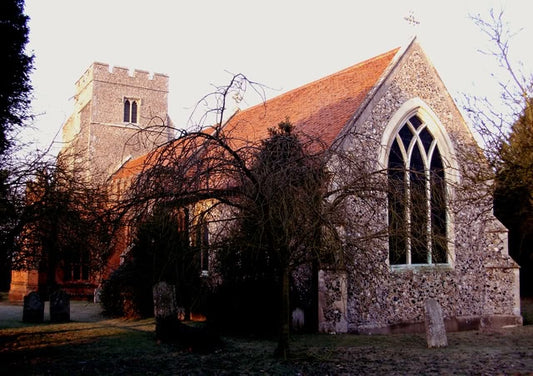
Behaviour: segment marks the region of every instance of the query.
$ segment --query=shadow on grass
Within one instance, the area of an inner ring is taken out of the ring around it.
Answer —
[[[142,366],[147,354],[156,353],[156,345],[151,332],[147,331],[101,326],[97,326],[78,330],[65,330],[22,334],[15,338],[11,335],[11,342],[5,343],[3,334],[0,338],[3,350],[0,350],[0,361],[3,373],[17,375],[50,374],[56,375],[107,374],[133,374],[133,372],[121,372],[127,370],[140,370],[147,371],[152,365]]]
[[[41,374],[68,375],[170,375],[179,374],[202,375],[266,374],[275,375],[374,374],[389,375],[412,374],[527,374],[533,370],[533,326],[514,328],[501,333],[462,332],[449,334],[449,348],[427,350],[424,335],[359,336],[355,335],[299,335],[293,337],[291,343],[292,355],[288,361],[280,361],[272,356],[276,345],[275,341],[238,337],[225,337],[221,348],[209,354],[199,354],[186,351],[177,346],[158,344],[155,340],[153,320],[133,321],[109,320],[95,324],[62,324],[76,326],[72,328],[56,327],[44,328],[40,326],[33,332],[27,328],[0,330],[0,362],[4,374],[28,375]]]
[[[424,335],[359,336],[355,335],[294,335],[291,341],[291,358],[287,361],[281,361],[273,357],[276,341],[241,337],[223,337],[223,344],[219,349],[208,354],[191,353],[178,346],[157,343],[155,339],[155,327],[153,319],[141,320],[127,320],[114,319],[91,322],[74,322],[63,324],[43,324],[13,328],[0,329],[0,373],[16,375],[173,375],[177,374],[200,375],[249,375],[258,374],[281,375],[369,374],[392,375],[419,374],[531,374],[533,369],[533,325],[508,329],[495,333],[470,332],[448,333],[449,347],[440,349],[427,349]]]

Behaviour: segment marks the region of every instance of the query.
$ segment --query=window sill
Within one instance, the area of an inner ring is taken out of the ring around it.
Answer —
[[[390,268],[392,272],[398,272],[398,273],[406,271],[421,272],[447,271],[453,270],[452,264],[447,263],[443,264],[409,264],[395,265],[391,265]]]

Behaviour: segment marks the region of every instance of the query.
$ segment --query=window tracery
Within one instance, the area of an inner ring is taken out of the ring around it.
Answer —
[[[447,194],[445,180],[445,174],[442,157],[437,141],[424,121],[417,115],[413,115],[406,121],[395,135],[389,151],[387,170],[388,174],[389,257],[390,265],[417,264],[440,264],[448,262],[447,236]]]

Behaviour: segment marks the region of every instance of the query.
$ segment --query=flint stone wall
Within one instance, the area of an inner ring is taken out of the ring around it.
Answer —
[[[157,125],[164,121],[168,126],[170,121],[167,115],[168,109],[168,76],[161,74],[138,70],[130,71],[121,67],[113,67],[100,63],[93,63],[76,84],[74,111],[63,128],[63,140],[66,145],[65,150],[75,153],[76,163],[85,163],[85,168],[93,179],[103,181],[129,158],[134,158],[149,152],[155,147],[171,139],[170,132],[153,131],[139,132],[140,128]],[[138,99],[138,122],[134,124],[123,122],[124,106],[124,98]]]
[[[382,234],[387,232],[387,207],[385,194],[376,193],[374,198],[377,210],[368,210],[368,197],[364,205],[355,198],[347,202],[347,209],[353,219],[353,228],[347,226],[345,231],[347,251],[353,254],[352,262],[348,263],[346,276],[347,292],[346,313],[348,332],[385,332],[410,325],[424,331],[424,300],[434,299],[440,304],[449,328],[459,328],[463,322],[478,325],[480,318],[495,315],[508,318],[509,323],[521,324],[519,303],[518,268],[507,252],[507,231],[492,214],[490,191],[481,182],[474,180],[476,169],[484,169],[473,137],[437,74],[417,44],[414,44],[401,59],[392,74],[386,79],[369,104],[344,136],[342,147],[354,161],[366,161],[357,166],[346,167],[339,164],[334,166],[340,176],[377,169],[382,136],[389,121],[402,105],[413,98],[418,98],[434,112],[449,136],[459,169],[456,173],[459,177],[452,191],[448,192],[449,209],[450,263],[441,265],[415,266],[390,266],[388,262],[388,241],[386,235],[359,243],[356,239],[368,234]],[[326,296],[338,296],[335,283],[321,283],[319,294]],[[325,315],[320,326],[328,329],[336,326],[338,321]],[[331,307],[322,307],[325,312],[334,311],[338,305],[336,300],[326,300]],[[380,183],[386,185],[386,175]]]

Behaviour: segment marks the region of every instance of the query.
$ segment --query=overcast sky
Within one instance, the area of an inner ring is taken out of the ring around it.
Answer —
[[[213,90],[212,84],[223,85],[229,82],[232,73],[243,73],[250,79],[270,87],[267,96],[271,97],[352,65],[358,62],[407,43],[415,32],[453,97],[460,93],[484,93],[496,87],[489,74],[495,71],[490,58],[479,53],[479,49],[487,45],[486,40],[469,18],[469,14],[486,13],[492,7],[505,9],[506,18],[514,29],[524,28],[515,39],[517,58],[526,64],[526,70],[533,71],[533,30],[528,24],[533,13],[533,0],[452,0],[444,1],[422,0],[323,1],[277,0],[262,1],[230,0],[181,1],[163,0],[26,0],[26,12],[30,17],[30,48],[36,55],[35,70],[32,77],[34,88],[34,112],[38,114],[31,137],[43,145],[48,145],[73,110],[74,84],[91,63],[95,61],[170,75],[169,113],[176,126],[185,127],[193,106],[204,95]],[[403,19],[413,13],[420,25],[415,29]]]

